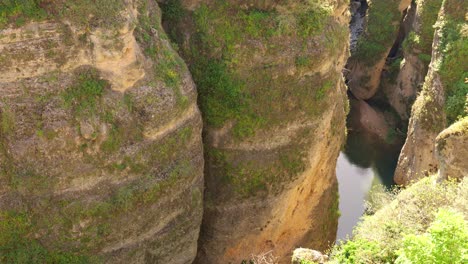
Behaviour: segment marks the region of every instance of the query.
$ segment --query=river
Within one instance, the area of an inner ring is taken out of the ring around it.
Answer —
[[[374,185],[380,184],[390,189],[394,184],[393,177],[399,155],[402,145],[401,141],[390,144],[368,133],[355,122],[350,121],[355,112],[351,110],[348,120],[348,135],[346,144],[338,159],[336,171],[339,189],[339,209],[341,213],[339,220],[337,236],[337,241],[352,235],[353,228],[357,223],[365,210],[365,201],[369,192]]]

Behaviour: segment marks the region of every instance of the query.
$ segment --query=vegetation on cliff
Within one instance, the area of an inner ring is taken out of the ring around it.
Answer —
[[[369,3],[369,7],[366,30],[358,41],[356,51],[353,55],[354,58],[359,58],[359,60],[371,66],[378,61],[391,45],[389,44],[394,42],[398,27],[398,23],[394,23],[401,19],[401,15],[398,10],[399,0],[371,0]]]
[[[28,22],[33,21],[40,21],[48,19],[63,19],[71,21],[76,25],[90,28],[99,26],[104,27],[118,27],[123,22],[123,18],[119,14],[125,6],[123,0],[99,0],[95,1],[91,0],[72,1],[56,0],[52,1],[46,0],[0,0],[0,29],[10,25],[18,27],[23,25]]]
[[[467,26],[465,18],[465,13],[468,7],[468,2],[460,0],[444,1],[444,13],[436,26],[441,29],[440,36],[441,42],[439,48],[442,57],[438,63],[442,84],[444,85],[446,98],[445,108],[448,124],[451,124],[460,119],[468,115],[468,65],[465,60],[468,56],[468,35]]]
[[[450,180],[440,183],[436,183],[436,175],[421,180],[401,191],[383,192],[374,192],[371,196],[368,213],[355,228],[351,239],[340,245],[334,247],[331,253],[331,263],[438,263],[455,264],[468,262],[468,224],[466,220],[468,213],[468,179],[466,178],[459,183]]]
[[[314,1],[300,4],[292,10],[284,11],[252,9],[245,9],[226,1],[216,1],[210,4],[201,4],[193,13],[193,23],[197,30],[192,39],[189,49],[180,50],[187,59],[199,92],[199,104],[207,126],[218,128],[223,126],[228,121],[234,121],[233,134],[239,138],[251,136],[259,129],[271,127],[284,120],[283,116],[298,111],[285,111],[280,106],[283,101],[293,100],[297,102],[296,106],[307,113],[316,114],[320,112],[319,103],[336,78],[326,77],[316,77],[312,87],[307,85],[291,87],[291,93],[282,92],[279,87],[290,86],[294,81],[283,76],[273,80],[271,75],[274,69],[288,63],[275,61],[273,57],[286,48],[279,42],[290,41],[290,46],[296,46],[300,40],[302,48],[298,48],[298,54],[293,54],[296,67],[309,70],[321,60],[324,54],[313,57],[308,42],[312,39],[316,39],[321,43],[326,43],[327,52],[334,52],[338,42],[346,40],[345,30],[337,26],[330,17],[332,9],[325,4]],[[169,29],[169,35],[182,46],[181,40],[177,33],[177,23],[181,21],[185,13],[179,1],[170,1],[162,6],[164,16],[172,25]],[[270,64],[266,62],[256,70],[256,77],[242,69],[243,63],[251,66],[248,62],[260,49],[256,44],[264,43],[265,61],[272,60]],[[269,83],[270,89],[262,89],[261,84]],[[325,37],[322,32],[328,32]]]

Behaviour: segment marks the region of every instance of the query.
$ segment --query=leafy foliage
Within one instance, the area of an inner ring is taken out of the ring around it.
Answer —
[[[437,214],[434,222],[431,223],[427,233],[420,235],[408,234],[403,239],[403,246],[398,252],[399,256],[396,261],[397,264],[456,264],[468,263],[468,226],[462,214],[451,211],[442,208]]]
[[[462,217],[467,214],[466,208],[468,188],[468,178],[459,183],[448,181],[435,184],[435,176],[423,179],[397,194],[393,191],[378,198],[378,203],[385,202],[383,206],[378,206],[368,213],[374,213],[370,215],[365,215],[353,232],[353,238],[332,249],[332,263],[396,263],[442,263],[465,263],[467,259],[467,223]],[[388,202],[389,198],[394,200]]]

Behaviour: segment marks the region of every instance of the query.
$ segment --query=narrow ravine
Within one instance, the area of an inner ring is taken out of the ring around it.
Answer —
[[[404,142],[406,121],[401,119],[389,103],[386,97],[382,92],[379,83],[379,88],[371,98],[358,100],[351,90],[347,92],[350,103],[350,112],[347,119],[347,141],[338,159],[336,171],[339,188],[339,209],[341,214],[339,221],[337,235],[337,242],[351,237],[353,229],[366,210],[366,201],[373,188],[391,188],[396,185],[393,179],[402,146]],[[354,58],[354,63],[360,63],[361,59],[355,55],[359,40],[365,31],[367,24],[366,17],[369,6],[366,0],[352,0],[350,4],[351,19],[350,24],[350,51]],[[390,65],[394,61],[401,55],[401,44],[405,37],[402,27],[402,19],[400,28],[395,36],[395,42],[388,53],[386,65]],[[392,78],[387,71],[385,66],[381,73],[381,82],[385,82]],[[348,81],[354,78],[351,71],[345,68],[344,73]],[[402,14],[402,18],[407,18],[405,9]]]
[[[339,209],[341,214],[338,225],[337,240],[342,240],[352,235],[352,230],[359,220],[365,211],[365,202],[370,191],[377,185],[381,185],[387,188],[392,188],[394,185],[393,177],[402,145],[401,141],[390,144],[378,138],[374,135],[366,131],[356,120],[360,117],[360,113],[354,108],[352,103],[352,107],[347,121],[348,131],[347,141],[345,146],[338,159],[336,171],[339,187]]]

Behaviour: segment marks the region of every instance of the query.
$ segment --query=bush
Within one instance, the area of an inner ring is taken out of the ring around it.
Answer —
[[[342,264],[368,263],[376,263],[377,260],[382,263],[385,263],[384,259],[380,259],[380,254],[382,250],[378,243],[370,240],[360,239],[356,239],[348,242],[339,247],[339,251],[333,257],[333,261]]]
[[[468,177],[460,183],[448,181],[435,184],[436,176],[425,178],[403,190],[395,196],[395,191],[384,196],[382,201],[386,201],[393,196],[395,198],[380,209],[367,212],[376,214],[364,216],[360,222],[353,231],[353,238],[332,249],[332,263],[394,263],[398,258],[399,263],[464,263],[456,261],[462,260],[466,262],[467,234],[467,224],[463,217],[467,212],[466,204],[468,203],[466,193],[468,193]],[[449,259],[453,262],[442,262]]]
[[[468,262],[468,226],[462,214],[442,208],[437,214],[435,220],[429,228],[427,233],[420,235],[409,234],[404,237],[402,247],[398,252],[399,256],[395,263],[404,264],[432,264],[460,264]]]

